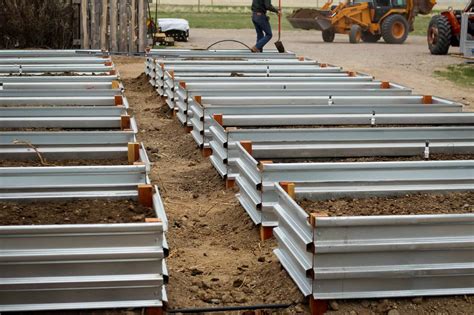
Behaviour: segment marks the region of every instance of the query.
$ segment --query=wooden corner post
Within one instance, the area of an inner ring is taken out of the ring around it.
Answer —
[[[153,186],[149,184],[141,184],[139,185],[138,186],[138,203],[146,207],[153,207]]]

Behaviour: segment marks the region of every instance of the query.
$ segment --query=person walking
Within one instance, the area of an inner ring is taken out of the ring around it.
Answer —
[[[263,51],[263,47],[270,41],[273,36],[271,26],[269,22],[269,17],[266,15],[268,10],[269,11],[276,13],[280,15],[282,13],[271,4],[271,0],[253,0],[251,8],[252,12],[252,21],[254,25],[256,31],[257,37],[256,44],[250,50],[255,53]]]

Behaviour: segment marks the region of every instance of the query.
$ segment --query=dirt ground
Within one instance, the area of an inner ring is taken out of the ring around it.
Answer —
[[[53,224],[76,224],[99,223],[122,223],[145,222],[145,218],[152,218],[156,217],[152,209],[142,206],[133,200],[113,199],[114,200],[102,199],[86,199],[82,200],[74,200],[38,202],[29,203],[23,202],[0,202],[0,225],[30,225]]]
[[[470,213],[474,213],[474,192],[456,192],[445,194],[428,194],[424,193],[414,194],[409,194],[401,196],[385,196],[365,198],[343,198],[319,201],[302,200],[298,202],[303,209],[308,213],[315,212],[321,212],[326,213],[330,216],[342,216],[346,215],[361,216],[384,215],[403,215],[426,214]]]
[[[138,139],[144,142],[152,163],[151,180],[159,185],[170,224],[170,228],[167,237],[170,247],[170,255],[167,261],[171,278],[167,289],[170,309],[183,308],[277,303],[292,304],[281,314],[308,314],[308,309],[297,287],[280,266],[272,251],[276,244],[274,240],[260,242],[257,229],[234,196],[235,191],[225,190],[223,182],[208,160],[202,157],[192,138],[171,115],[149,86],[146,78],[143,74],[143,58],[116,58],[114,60],[123,78],[128,100],[139,125]],[[356,301],[332,301],[330,314],[387,314],[390,310],[392,314],[464,314],[474,312],[471,297],[451,297],[447,298],[429,298]]]
[[[347,36],[338,34],[334,43],[324,43],[320,32],[314,31],[294,30],[296,31],[283,31],[281,39],[286,49],[295,52],[299,55],[314,59],[323,63],[327,63],[343,67],[347,70],[362,72],[375,76],[379,80],[389,81],[413,88],[416,93],[438,96],[451,99],[469,105],[467,110],[474,111],[474,91],[466,87],[460,87],[449,81],[434,75],[434,70],[442,70],[448,65],[462,63],[464,60],[452,54],[459,52],[459,48],[450,48],[451,55],[443,56],[434,56],[429,53],[425,36],[409,36],[405,44],[401,45],[390,45],[383,42],[372,44],[363,43],[357,44],[349,44]],[[191,29],[189,43],[178,43],[178,47],[205,48],[216,41],[226,39],[236,39],[242,41],[250,46],[255,43],[255,30],[237,30]],[[232,43],[221,43],[212,48],[241,48],[243,47]],[[275,48],[273,40],[265,47],[271,50]]]
[[[225,190],[223,181],[207,159],[203,158],[190,134],[186,134],[179,122],[167,113],[167,105],[161,102],[148,84],[144,75],[140,75],[142,64],[136,72],[131,69],[134,65],[129,63],[125,64],[116,61],[123,77],[127,97],[131,106],[131,110],[137,119],[139,127],[138,140],[144,142],[152,163],[151,180],[159,185],[170,224],[170,228],[167,237],[170,247],[170,255],[167,260],[170,274],[170,281],[167,289],[170,309],[181,308],[247,304],[301,304],[303,297],[286,273],[280,266],[272,251],[276,244],[272,241],[263,243],[259,241],[258,230],[235,198],[235,191]]]

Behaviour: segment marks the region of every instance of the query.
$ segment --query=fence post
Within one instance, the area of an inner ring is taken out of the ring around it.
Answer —
[[[117,38],[117,0],[110,0],[110,50],[114,52],[118,51]]]
[[[100,46],[101,50],[106,50],[108,49],[107,40],[107,24],[108,4],[108,0],[102,0],[101,12],[100,27]]]
[[[119,17],[120,15],[119,24],[120,29],[119,38],[119,50],[120,52],[124,52],[128,50],[127,47],[127,16],[128,18],[127,9],[127,0],[120,0],[119,5]]]
[[[137,48],[136,39],[137,38],[136,31],[137,5],[137,4],[136,0],[131,0],[130,13],[130,20],[129,41],[129,52],[131,53],[136,52]]]
[[[89,37],[88,20],[89,22],[88,15],[88,0],[81,0],[81,12],[80,16],[81,20],[81,30],[82,40],[81,45],[82,49],[88,49],[90,48],[89,43]]]
[[[147,37],[146,16],[146,9],[145,0],[138,0],[138,5],[139,5],[138,9],[139,37],[138,35],[139,43],[139,52],[144,52],[147,45]]]

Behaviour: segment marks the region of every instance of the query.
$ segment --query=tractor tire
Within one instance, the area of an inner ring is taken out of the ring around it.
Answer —
[[[452,32],[451,25],[446,17],[441,15],[436,15],[431,18],[428,28],[427,32],[427,36],[428,46],[431,54],[436,55],[446,55],[452,42]]]
[[[349,35],[349,39],[350,43],[359,43],[361,39],[362,35],[362,30],[360,26],[356,24],[353,24],[350,29]]]
[[[322,37],[324,42],[333,42],[335,38],[335,34],[334,30],[330,29],[322,32]]]
[[[362,34],[361,38],[363,42],[370,43],[375,43],[379,41],[381,37],[381,35],[379,34],[373,34],[369,32],[365,31],[367,32],[362,32]]]
[[[381,27],[381,33],[383,38],[386,43],[393,44],[403,44],[406,40],[408,36],[409,30],[409,24],[405,17],[399,14],[395,14],[389,16],[383,20]]]

